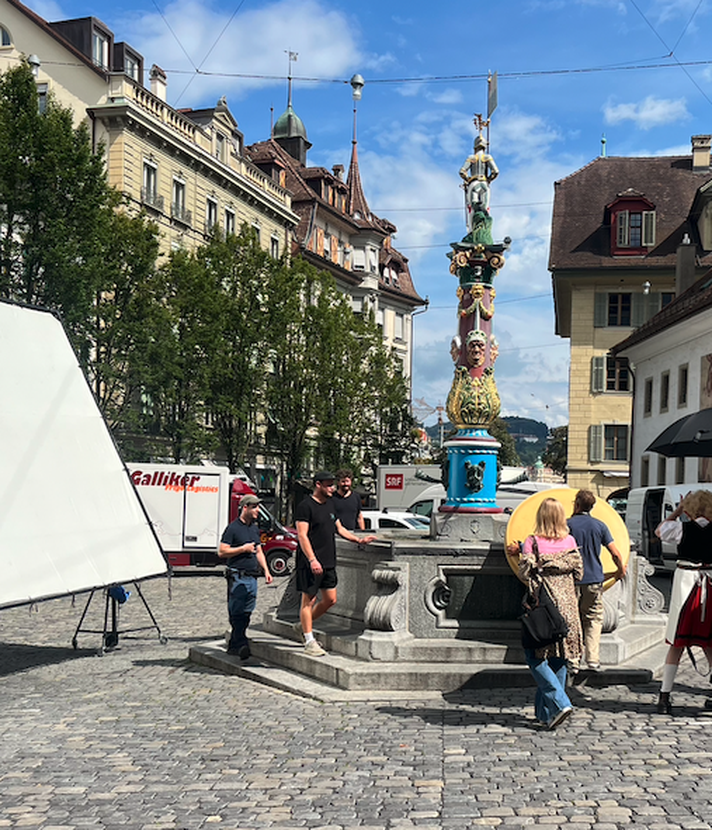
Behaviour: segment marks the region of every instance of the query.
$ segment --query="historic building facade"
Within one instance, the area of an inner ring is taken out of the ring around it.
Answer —
[[[41,96],[51,92],[62,105],[72,107],[77,122],[87,118],[95,145],[105,144],[109,182],[128,197],[131,210],[145,209],[160,228],[163,251],[184,247],[190,249],[205,242],[215,226],[236,233],[244,223],[256,229],[263,247],[277,257],[288,248],[298,218],[291,208],[291,193],[263,173],[244,155],[243,136],[223,97],[213,108],[176,110],[166,102],[167,77],[155,64],[150,71],[150,88],[144,87],[144,58],[124,42],[116,43],[113,32],[95,17],[49,23],[15,0],[0,0],[0,71],[16,65],[23,55],[31,58]]]
[[[631,401],[634,379],[627,357],[610,354],[610,349],[674,300],[676,292],[703,274],[712,262],[712,248],[710,144],[710,136],[694,136],[689,156],[645,158],[601,157],[561,181],[556,181],[549,266],[552,276],[557,334],[570,340],[569,418],[567,482],[571,488],[587,487],[602,496],[629,485],[631,452]],[[676,271],[688,275],[676,289]]]
[[[357,313],[372,311],[383,332],[384,343],[395,350],[403,365],[404,375],[410,378],[412,359],[412,313],[426,302],[415,291],[407,260],[391,243],[396,226],[371,212],[363,191],[358,163],[357,144],[354,139],[348,174],[344,179],[344,165],[335,165],[331,171],[321,167],[307,165],[307,151],[311,147],[304,124],[294,111],[290,102],[286,110],[274,125],[272,138],[246,147],[246,153],[255,165],[274,181],[285,185],[292,194],[292,207],[299,217],[292,250],[320,269],[328,270],[333,276],[339,289],[351,297],[352,306]]]

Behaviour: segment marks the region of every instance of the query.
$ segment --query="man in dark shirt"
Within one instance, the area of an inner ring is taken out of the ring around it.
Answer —
[[[360,538],[345,528],[334,515],[333,497],[334,487],[334,474],[321,470],[314,477],[314,492],[298,505],[295,516],[299,544],[297,554],[296,586],[301,595],[300,622],[295,628],[304,636],[306,654],[315,657],[325,655],[325,651],[315,639],[312,631],[313,621],[319,618],[335,604],[337,599],[336,550],[335,533],[356,544],[369,543],[375,540],[375,535]],[[316,602],[319,591],[321,595],[320,601]]]
[[[228,525],[222,536],[218,552],[219,558],[227,558],[228,598],[228,611],[232,630],[227,653],[237,655],[244,661],[251,656],[249,643],[246,633],[257,599],[257,576],[263,574],[268,585],[273,581],[261,546],[258,522],[260,499],[254,495],[245,495],[240,502],[240,513],[237,519]]]
[[[349,470],[343,469],[336,472],[337,487],[333,497],[334,501],[334,512],[335,516],[347,530],[365,530],[365,522],[361,510],[361,499],[352,489],[353,473]]]
[[[603,597],[602,599],[604,575],[600,555],[601,546],[606,545],[617,566],[619,577],[625,576],[625,568],[621,556],[605,523],[591,516],[590,512],[596,501],[594,494],[589,490],[582,489],[577,492],[574,504],[574,513],[568,521],[570,531],[577,543],[583,560],[584,572],[582,580],[578,585],[579,601],[579,610],[582,624],[587,664],[590,669],[596,670],[600,669],[600,642],[604,613]]]

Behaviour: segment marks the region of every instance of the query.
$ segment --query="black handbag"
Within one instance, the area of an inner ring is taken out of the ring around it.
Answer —
[[[538,649],[562,641],[568,635],[569,627],[565,619],[553,601],[545,584],[541,580],[534,589],[527,592],[522,601],[523,614],[519,618],[522,624],[522,647],[529,649]],[[539,564],[539,553],[536,538],[533,538],[533,551]]]

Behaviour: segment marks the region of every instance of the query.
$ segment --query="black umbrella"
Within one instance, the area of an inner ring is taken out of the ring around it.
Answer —
[[[708,408],[691,414],[680,419],[665,429],[646,449],[668,457],[712,457],[712,408]]]

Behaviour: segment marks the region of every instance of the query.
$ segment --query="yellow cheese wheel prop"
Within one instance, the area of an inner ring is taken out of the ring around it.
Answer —
[[[529,497],[517,506],[511,515],[506,530],[506,545],[516,542],[522,542],[534,532],[537,510],[545,498],[554,498],[562,503],[567,517],[572,516],[576,490],[569,488],[558,488],[539,492]],[[609,530],[626,566],[630,555],[630,541],[626,526],[621,517],[604,499],[597,497],[596,502],[591,511],[592,516],[604,522]],[[601,557],[605,580],[603,586],[605,591],[617,581],[617,569],[610,553],[605,546],[601,547]],[[518,576],[518,556],[507,553],[508,562],[514,573]]]

